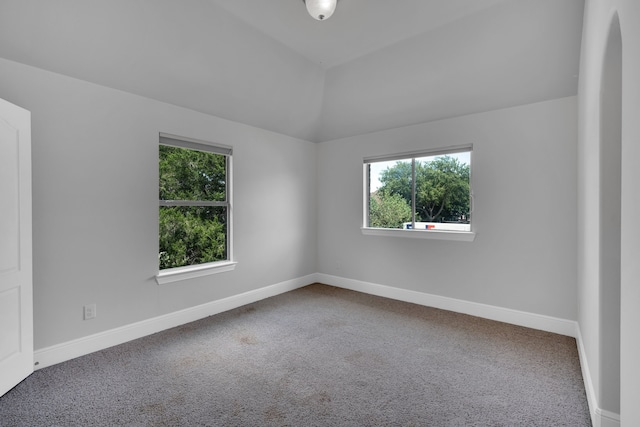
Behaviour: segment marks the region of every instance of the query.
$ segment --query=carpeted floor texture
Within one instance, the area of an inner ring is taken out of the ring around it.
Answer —
[[[442,426],[591,426],[590,417],[575,342],[572,338],[317,284],[300,289],[37,371],[0,399],[0,426]]]

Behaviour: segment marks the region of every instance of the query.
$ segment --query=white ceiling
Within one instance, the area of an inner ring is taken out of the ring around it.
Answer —
[[[0,57],[304,140],[321,142],[380,130],[573,95],[577,93],[578,72],[584,0],[339,0],[335,14],[328,21],[318,22],[308,15],[302,0],[0,0]]]
[[[344,63],[379,49],[437,28],[506,0],[338,0],[336,12],[329,20],[321,22],[315,20],[308,15],[302,0],[211,0],[246,23],[273,38],[314,62],[327,68]]]

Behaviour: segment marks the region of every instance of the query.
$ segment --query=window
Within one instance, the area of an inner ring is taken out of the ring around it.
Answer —
[[[165,134],[160,134],[159,157],[159,252],[158,256],[160,273],[158,279],[174,278],[170,281],[216,272],[211,270],[232,264],[231,247],[231,162],[232,148]],[[182,277],[172,277],[181,273]]]
[[[471,183],[471,146],[385,156],[364,159],[365,201],[364,223],[363,232],[367,234],[380,234],[373,230],[408,230],[413,232],[410,237],[427,237],[444,238],[452,234],[471,234],[471,204],[472,200]],[[473,236],[469,238],[463,237],[458,240],[472,240]]]

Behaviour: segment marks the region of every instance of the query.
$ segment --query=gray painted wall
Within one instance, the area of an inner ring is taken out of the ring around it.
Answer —
[[[640,341],[637,336],[640,323],[640,288],[638,278],[640,274],[639,251],[640,231],[636,225],[640,204],[637,188],[640,176],[637,160],[640,156],[640,64],[640,3],[636,0],[586,0],[583,39],[580,65],[578,171],[578,280],[579,320],[586,356],[583,365],[587,367],[595,391],[596,407],[610,413],[603,413],[602,426],[618,425],[607,418],[618,409],[617,395],[609,392],[620,385],[620,419],[623,426],[640,425],[640,367],[637,362],[640,357]],[[601,282],[602,274],[601,256],[606,247],[600,240],[601,212],[601,183],[607,183],[600,175],[602,158],[601,153],[601,137],[611,134],[611,129],[602,129],[602,110],[603,70],[611,68],[604,65],[609,34],[616,15],[619,15],[622,49],[622,74],[621,141],[622,147],[621,184],[620,311],[619,322],[605,321],[612,302],[607,283]],[[605,348],[611,341],[610,334],[620,334],[620,377],[611,374],[611,369],[602,369],[605,364],[617,364],[616,360],[606,360],[612,353]]]
[[[319,272],[567,319],[576,319],[575,230],[562,219],[571,220],[575,203],[576,101],[574,97],[402,128],[316,145],[1,59],[1,96],[33,112],[35,310],[36,349],[52,345],[312,273]],[[153,280],[157,267],[157,135],[159,131],[234,145],[235,255],[239,263],[235,271],[160,287]],[[464,143],[474,143],[475,242],[470,243],[363,236],[360,232],[362,209],[362,156]],[[82,305],[97,302],[98,319],[82,321]]]
[[[576,229],[575,220],[576,190],[577,102],[575,96],[556,100],[374,133],[319,144],[319,174],[318,207],[319,239],[319,272],[369,282],[561,318],[575,320],[577,315],[576,288]],[[474,242],[460,242],[369,236],[362,235],[362,162],[364,157],[471,143],[474,147],[472,158],[472,182],[475,201],[472,227],[478,234]]]
[[[313,273],[316,269],[316,145],[310,143],[19,64],[0,59],[0,96],[32,112],[35,349],[39,349],[121,326]],[[158,132],[163,132],[230,145],[234,147],[234,231],[235,257],[238,262],[236,271],[160,286],[153,279],[157,272],[158,164]],[[95,320],[83,321],[82,306],[96,302],[98,315]]]

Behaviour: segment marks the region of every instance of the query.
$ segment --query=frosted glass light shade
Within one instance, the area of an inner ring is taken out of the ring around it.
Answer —
[[[336,8],[337,0],[303,0],[310,15],[317,20],[325,20],[332,16]]]

